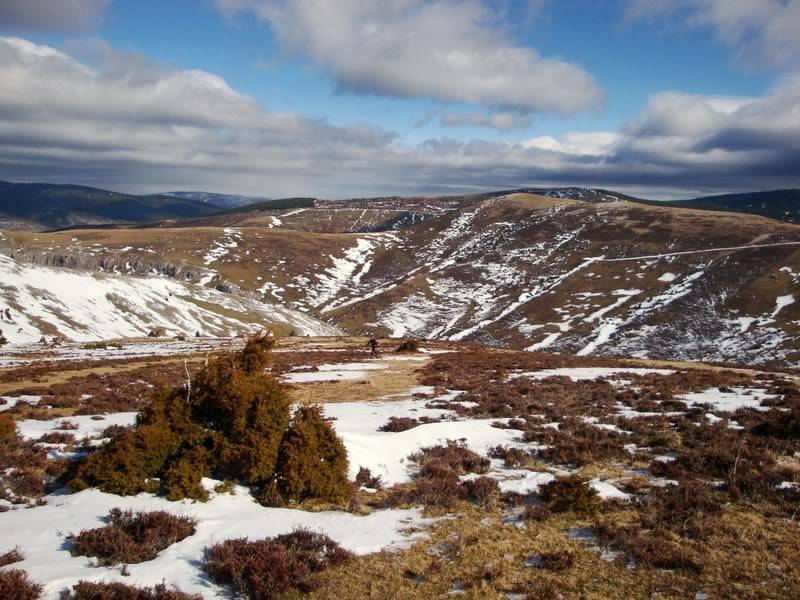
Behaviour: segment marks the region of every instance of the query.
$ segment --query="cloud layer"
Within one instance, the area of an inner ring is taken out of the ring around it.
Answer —
[[[432,139],[416,146],[402,145],[394,132],[363,124],[342,127],[294,114],[269,112],[213,74],[202,71],[165,69],[141,57],[119,54],[100,41],[81,49],[81,61],[63,51],[17,38],[0,39],[0,178],[15,180],[72,181],[130,191],[193,189],[274,196],[299,194],[332,197],[499,189],[544,185],[583,185],[613,188],[655,197],[800,186],[800,77],[786,77],[765,96],[757,98],[720,98],[668,92],[653,96],[639,116],[617,132],[575,132],[559,138],[535,138],[524,143]]]
[[[77,31],[90,29],[96,26],[102,17],[110,0],[3,0],[0,4],[0,26],[7,27],[18,27],[36,29]]]
[[[739,61],[750,66],[765,65],[782,70],[800,67],[800,0],[627,0],[627,18],[631,20],[656,17],[675,13],[682,14],[691,26],[712,26],[720,40],[736,49]]]
[[[408,98],[422,98],[449,103],[462,103],[521,113],[552,112],[567,114],[599,106],[604,96],[591,76],[575,64],[541,56],[531,48],[514,43],[503,23],[481,0],[338,0],[334,2],[319,2],[315,0],[215,0],[227,15],[248,9],[270,25],[285,50],[308,59],[331,76],[340,91]],[[490,118],[480,125],[493,126]]]

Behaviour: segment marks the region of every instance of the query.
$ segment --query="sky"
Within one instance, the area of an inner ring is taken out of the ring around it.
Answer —
[[[313,0],[0,0],[0,179],[84,184],[133,193],[197,190],[271,197],[310,196],[324,198],[457,193],[531,187],[577,186],[613,189],[647,198],[672,199],[720,193],[800,188],[800,0]]]

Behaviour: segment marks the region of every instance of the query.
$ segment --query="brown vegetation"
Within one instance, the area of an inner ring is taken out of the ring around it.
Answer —
[[[30,579],[26,572],[18,569],[0,570],[0,598],[18,600],[36,600],[40,597],[43,590],[42,586],[36,583]]]
[[[196,520],[188,517],[174,515],[164,511],[142,512],[123,511],[117,508],[111,510],[107,518],[108,524],[102,527],[84,530],[70,538],[72,555],[96,557],[99,565],[131,564],[152,560],[165,548],[186,538],[195,532]]]
[[[284,535],[257,541],[249,541],[245,538],[228,540],[205,550],[204,569],[215,583],[229,587],[232,592],[254,600],[276,600],[290,590],[306,593],[312,591],[320,585],[322,573],[329,568],[341,565],[353,556],[327,536],[306,530],[300,529]]]
[[[71,592],[63,596],[63,600],[203,600],[199,594],[187,594],[173,589],[169,589],[163,584],[158,584],[152,587],[136,587],[117,582],[97,582],[81,581],[73,587]]]
[[[17,547],[11,550],[4,553],[0,554],[0,567],[3,567],[24,560],[24,556]]]
[[[201,477],[209,476],[276,490],[283,501],[301,501],[312,496],[330,500],[345,498],[349,487],[347,480],[346,452],[329,424],[322,419],[318,409],[311,407],[300,408],[290,423],[289,400],[282,385],[264,372],[271,360],[272,338],[259,336],[250,339],[241,353],[214,359],[187,386],[158,389],[140,414],[135,428],[121,434],[81,464],[70,484],[75,490],[96,486],[107,492],[128,495],[146,491],[160,491],[170,499],[191,498],[205,501],[207,494],[200,486]],[[275,502],[274,494],[261,496]]]

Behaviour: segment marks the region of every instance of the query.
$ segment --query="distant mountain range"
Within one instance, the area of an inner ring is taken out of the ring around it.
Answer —
[[[218,211],[219,207],[194,200],[165,195],[132,195],[83,186],[41,183],[20,183],[0,182],[0,222],[4,228],[51,229],[88,225],[121,224],[140,224],[175,219],[186,219],[205,215]]]
[[[756,214],[789,222],[800,223],[800,190],[781,190],[761,192],[704,197],[695,199],[675,202],[674,205],[690,208],[717,209]]]
[[[314,207],[316,200],[309,198],[274,199],[197,191],[178,191],[147,195],[132,195],[85,186],[44,183],[20,183],[0,182],[0,229],[46,230],[73,227],[111,225],[137,225],[176,220],[187,221],[212,215],[242,212],[243,218],[262,211]],[[593,203],[624,201],[688,208],[734,211],[755,214],[794,223],[800,222],[800,190],[782,190],[704,197],[665,203],[635,198],[615,191],[590,188],[565,187],[561,188],[529,188],[513,191]],[[454,206],[464,202],[506,194],[512,191],[499,191],[494,193],[448,198]],[[401,202],[400,197],[338,201],[346,204]],[[419,217],[399,212],[391,217],[403,223],[410,218],[412,223]]]
[[[256,197],[228,194],[213,193],[200,191],[174,191],[163,194],[163,195],[195,201],[222,208],[237,208],[256,203],[268,202],[272,199],[264,197]]]

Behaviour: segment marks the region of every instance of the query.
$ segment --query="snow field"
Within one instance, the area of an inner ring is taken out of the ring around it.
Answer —
[[[81,342],[146,336],[152,330],[162,328],[170,335],[193,335],[198,331],[216,336],[226,336],[257,331],[274,324],[281,323],[296,329],[303,335],[340,335],[341,331],[314,318],[281,306],[273,305],[162,277],[137,277],[83,272],[22,264],[0,254],[0,304],[20,308],[12,310],[13,319],[11,324],[2,323],[4,334],[12,344],[39,341],[47,324],[68,340]],[[228,316],[239,312],[240,318]]]

